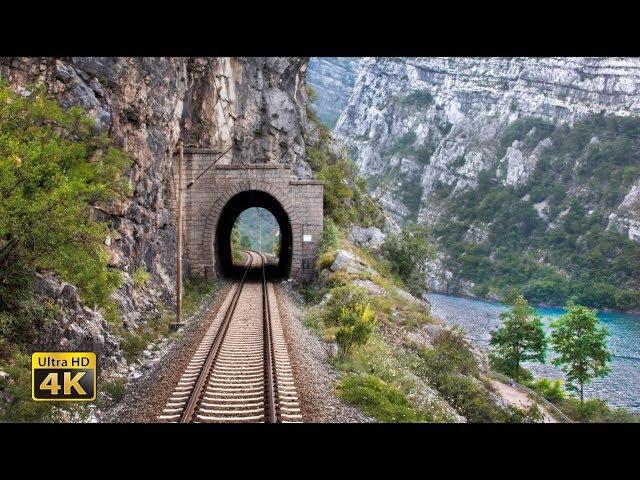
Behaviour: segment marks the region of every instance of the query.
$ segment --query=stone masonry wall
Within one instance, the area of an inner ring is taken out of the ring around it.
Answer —
[[[323,186],[321,182],[309,180],[296,180],[289,165],[270,163],[264,164],[255,163],[251,164],[216,165],[211,168],[184,193],[184,223],[185,255],[191,276],[218,275],[214,245],[219,217],[224,207],[231,198],[240,192],[254,190],[266,192],[276,199],[287,213],[292,229],[292,256],[290,276],[297,284],[312,275],[323,226]],[[185,149],[184,174],[185,186],[203,172],[219,155],[218,151],[206,149]],[[174,176],[177,180],[177,171]]]

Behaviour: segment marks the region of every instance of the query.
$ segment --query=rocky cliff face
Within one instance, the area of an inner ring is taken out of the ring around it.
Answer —
[[[47,92],[66,106],[81,105],[96,119],[96,129],[108,133],[115,143],[129,153],[135,162],[128,174],[133,186],[133,195],[128,201],[105,208],[98,214],[111,225],[111,235],[104,240],[110,255],[110,266],[124,271],[124,283],[116,294],[123,313],[125,326],[132,328],[152,313],[157,302],[173,302],[175,235],[173,204],[175,195],[172,153],[180,137],[189,145],[225,149],[235,141],[235,148],[220,162],[289,163],[300,178],[310,177],[302,133],[305,122],[305,90],[306,58],[100,58],[0,58],[0,74],[16,91],[22,91],[30,83],[43,84]],[[38,282],[39,291],[44,295],[55,297],[63,308],[63,318],[51,325],[43,338],[43,345],[74,350],[88,348],[99,353],[105,365],[123,364],[122,354],[114,337],[101,314],[80,304],[75,289],[51,275],[45,275]],[[131,275],[139,265],[151,273],[151,280],[142,291],[134,290]]]
[[[554,189],[566,189],[566,198],[577,198],[588,212],[605,215],[607,231],[615,231],[638,243],[640,222],[640,173],[637,169],[638,138],[633,127],[603,127],[605,120],[592,120],[598,116],[631,118],[640,116],[640,58],[364,58],[360,63],[352,94],[335,127],[335,132],[348,146],[374,192],[393,216],[404,221],[416,220],[433,226],[455,214],[449,207],[464,193],[476,189],[483,179],[514,191],[551,228],[558,225],[568,206],[558,200],[536,184],[546,170],[559,174]],[[627,139],[631,142],[612,177],[585,174],[584,170],[599,170],[595,157],[614,158],[615,148],[608,149],[617,140],[619,148]],[[465,242],[480,244],[488,237],[491,221],[471,225],[463,236]],[[448,271],[433,264],[431,284],[439,290],[446,290]],[[580,136],[580,149],[571,150],[562,140]],[[545,178],[547,191],[551,189],[550,179]],[[577,125],[580,135],[570,129]]]
[[[523,184],[533,171],[540,151],[548,140],[543,138],[533,151],[525,153],[516,141],[504,152],[499,151],[501,137],[507,127],[518,118],[531,117],[555,124],[572,122],[587,115],[601,112],[618,115],[640,114],[640,61],[636,58],[379,58],[366,58],[361,62],[353,93],[336,126],[336,131],[351,148],[364,174],[373,178],[375,188],[381,177],[390,176],[389,192],[383,196],[389,208],[399,216],[408,216],[412,208],[419,209],[420,218],[428,223],[436,219],[432,198],[435,191],[445,189],[454,193],[476,185],[480,172],[498,166],[506,172],[502,181],[509,185]],[[421,204],[408,206],[394,186],[416,180],[420,182]]]
[[[333,127],[349,100],[350,95],[353,89],[360,59],[359,57],[314,57],[309,60],[308,80],[318,96],[313,105],[320,119],[329,126]]]

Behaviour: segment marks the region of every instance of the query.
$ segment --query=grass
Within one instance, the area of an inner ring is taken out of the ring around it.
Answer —
[[[117,404],[124,396],[126,392],[126,380],[123,378],[114,378],[114,379],[106,381],[102,383],[101,390],[107,394]]]
[[[151,276],[144,266],[138,266],[134,271],[132,276],[133,282],[135,288],[143,288],[149,281]]]
[[[423,415],[413,407],[402,392],[397,388],[384,382],[376,376],[371,374],[359,375],[352,374],[346,376],[338,382],[337,393],[339,398],[359,408],[366,414],[375,418],[381,422],[412,423],[426,421],[428,417]]]
[[[585,400],[584,404],[581,404],[578,398],[571,397],[557,403],[558,408],[570,418],[574,421],[589,423],[640,423],[640,416],[632,413],[626,409],[622,408],[612,408],[602,399],[593,399]]]
[[[122,333],[121,347],[126,358],[129,363],[135,361],[140,354],[146,349],[148,345],[155,342],[159,339],[167,336],[171,333],[170,326],[174,318],[168,311],[162,309],[156,315],[145,322],[135,331],[126,331]]]
[[[214,281],[206,281],[188,280],[185,282],[182,307],[185,318],[190,316],[196,311],[202,300],[211,294],[216,288],[218,284]]]

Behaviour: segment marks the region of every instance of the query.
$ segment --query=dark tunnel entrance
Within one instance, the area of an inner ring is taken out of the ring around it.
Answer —
[[[219,218],[214,241],[216,260],[220,273],[224,276],[233,276],[238,273],[239,267],[234,267],[233,260],[231,238],[234,225],[241,213],[253,207],[261,207],[272,214],[279,226],[280,243],[279,260],[276,266],[270,267],[270,274],[274,276],[289,277],[292,255],[292,228],[287,214],[277,199],[265,192],[254,190],[249,190],[237,194],[231,198],[223,208]]]

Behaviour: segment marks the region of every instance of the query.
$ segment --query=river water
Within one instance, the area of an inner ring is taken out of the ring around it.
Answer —
[[[598,314],[599,321],[608,327],[610,334],[608,342],[612,357],[610,365],[611,371],[607,377],[594,380],[590,385],[585,386],[585,396],[589,398],[597,396],[606,399],[610,405],[625,407],[634,412],[640,412],[640,315],[609,312],[602,312]],[[458,325],[464,328],[470,341],[482,349],[488,349],[491,332],[502,324],[499,315],[508,308],[499,303],[475,300],[439,294],[429,294],[428,299],[432,306],[432,313],[452,325]],[[533,371],[536,375],[551,378],[563,378],[562,372],[549,361],[553,354],[547,356],[547,364],[531,362],[526,364],[527,368]],[[555,318],[564,313],[564,309],[541,307],[537,309],[543,317],[543,322],[549,333],[549,323]]]

